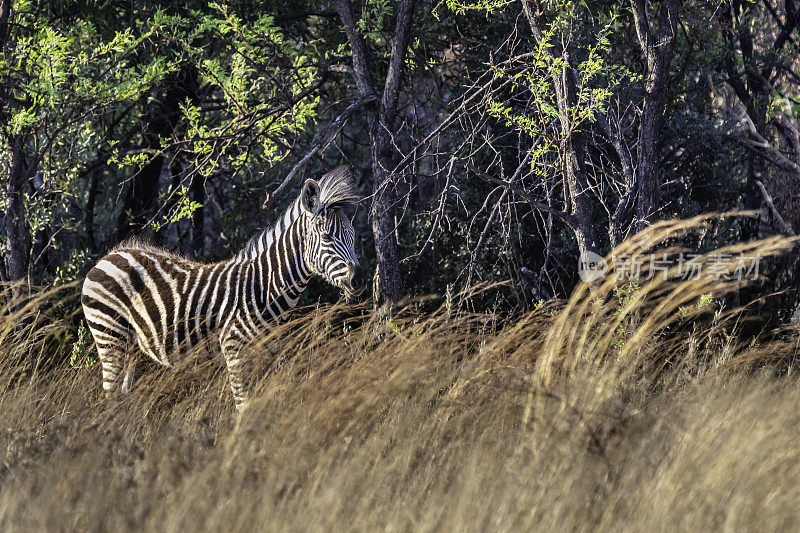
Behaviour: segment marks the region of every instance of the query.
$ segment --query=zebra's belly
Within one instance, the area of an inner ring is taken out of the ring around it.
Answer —
[[[189,335],[185,334],[186,329],[181,322],[175,326],[170,324],[165,335],[154,336],[152,332],[135,329],[136,343],[141,352],[158,363],[165,366],[174,366],[188,358],[214,359],[220,356],[219,344],[214,335],[200,336],[189,330]]]

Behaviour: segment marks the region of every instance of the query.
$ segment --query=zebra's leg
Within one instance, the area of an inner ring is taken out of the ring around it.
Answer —
[[[221,344],[221,349],[226,365],[228,372],[230,385],[234,400],[236,409],[241,412],[247,400],[248,392],[247,388],[248,380],[248,373],[246,367],[247,359],[243,352],[244,343],[240,337],[235,331],[233,327],[229,334],[223,337]]]
[[[236,409],[241,411],[245,405],[247,400],[247,374],[245,370],[245,366],[241,351],[241,347],[227,349],[224,355],[230,383]]]
[[[115,335],[93,331],[98,351],[98,358],[101,365],[102,375],[102,386],[106,397],[111,397],[120,392],[127,393],[130,387],[135,366],[132,361],[133,353],[130,336],[124,337],[122,333]],[[124,371],[124,379],[119,378]]]
[[[102,386],[105,393],[106,397],[113,397],[119,388],[120,382],[119,378],[124,366],[126,350],[122,346],[116,345],[102,346],[98,345],[98,357],[101,364],[102,374]]]
[[[124,373],[121,388],[121,393],[126,394],[131,390],[132,386],[133,378],[133,370],[130,368]]]
[[[125,368],[122,381],[121,388],[121,393],[126,394],[131,390],[133,383],[137,360],[136,356],[129,356]],[[133,351],[134,350],[130,350],[129,353]]]
[[[232,393],[237,411],[241,412],[247,403],[250,390],[252,367],[252,360],[246,347],[249,341],[237,326],[238,317],[234,317],[220,338],[220,348],[226,364]]]

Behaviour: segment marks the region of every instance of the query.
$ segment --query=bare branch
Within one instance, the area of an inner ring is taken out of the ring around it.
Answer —
[[[293,179],[317,153],[325,149],[344,126],[354,111],[368,103],[375,101],[377,97],[373,95],[363,97],[349,105],[329,126],[325,133],[311,148],[291,170],[277,188],[267,195],[267,197],[262,206],[264,208],[268,208]]]
[[[498,184],[504,187],[507,191],[512,192],[523,198],[530,206],[538,210],[546,212],[557,218],[566,224],[572,229],[578,228],[578,222],[574,216],[559,210],[553,208],[534,199],[534,197],[525,191],[508,182],[492,176],[480,170],[471,163],[467,163],[467,167],[473,172],[486,181]]]
[[[403,71],[403,65],[409,37],[409,28],[411,24],[415,2],[415,0],[401,0],[397,10],[397,18],[386,80],[381,102],[380,121],[385,127],[389,127],[394,121],[396,113],[398,97]]]
[[[369,62],[364,41],[356,31],[357,26],[353,12],[353,8],[350,0],[335,0],[334,5],[338,13],[345,30],[352,51],[353,65],[353,76],[359,91],[362,96],[373,96],[377,98],[370,73]]]
[[[791,227],[782,217],[775,206],[771,197],[762,182],[756,179],[755,183],[761,193],[764,200],[782,231],[793,236],[796,235]]]
[[[647,16],[645,0],[631,0],[631,5],[634,18],[635,26],[638,39],[643,52],[649,63],[651,59],[650,51],[652,48],[651,44],[653,39],[650,28],[650,24]]]

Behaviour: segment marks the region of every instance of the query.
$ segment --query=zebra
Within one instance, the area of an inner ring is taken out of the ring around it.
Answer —
[[[82,305],[85,317],[96,344],[102,371],[102,386],[107,396],[128,392],[132,382],[134,364],[143,353],[163,366],[173,366],[198,347],[221,354],[227,369],[236,409],[241,409],[246,401],[245,358],[241,348],[269,332],[281,315],[296,305],[310,278],[316,274],[343,291],[348,298],[359,296],[365,285],[364,274],[355,253],[355,229],[343,209],[359,201],[349,168],[340,166],[318,180],[309,179],[304,182],[300,193],[273,227],[265,229],[249,241],[243,250],[230,259],[214,263],[200,263],[135,239],[118,244],[88,272],[82,288]]]

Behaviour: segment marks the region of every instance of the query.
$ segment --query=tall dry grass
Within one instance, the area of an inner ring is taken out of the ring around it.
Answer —
[[[737,287],[724,279],[679,282],[658,277],[631,291],[610,280],[580,286],[570,299],[513,319],[455,313],[445,307],[431,314],[414,313],[412,306],[390,320],[370,312],[365,304],[305,310],[252,351],[256,361],[253,399],[241,416],[234,413],[223,370],[216,361],[198,357],[170,370],[142,364],[133,392],[118,400],[101,400],[98,366],[51,361],[73,320],[68,311],[75,286],[43,292],[19,310],[5,309],[0,327],[0,528],[4,531],[55,530],[107,531],[128,530],[552,530],[797,529],[800,525],[800,385],[792,370],[798,336],[788,330],[765,341],[738,338],[734,327],[742,312],[695,305],[704,294],[722,298]],[[615,251],[617,257],[675,239],[704,220],[659,225]],[[785,252],[795,246],[791,240],[773,239],[731,249],[766,255]]]

